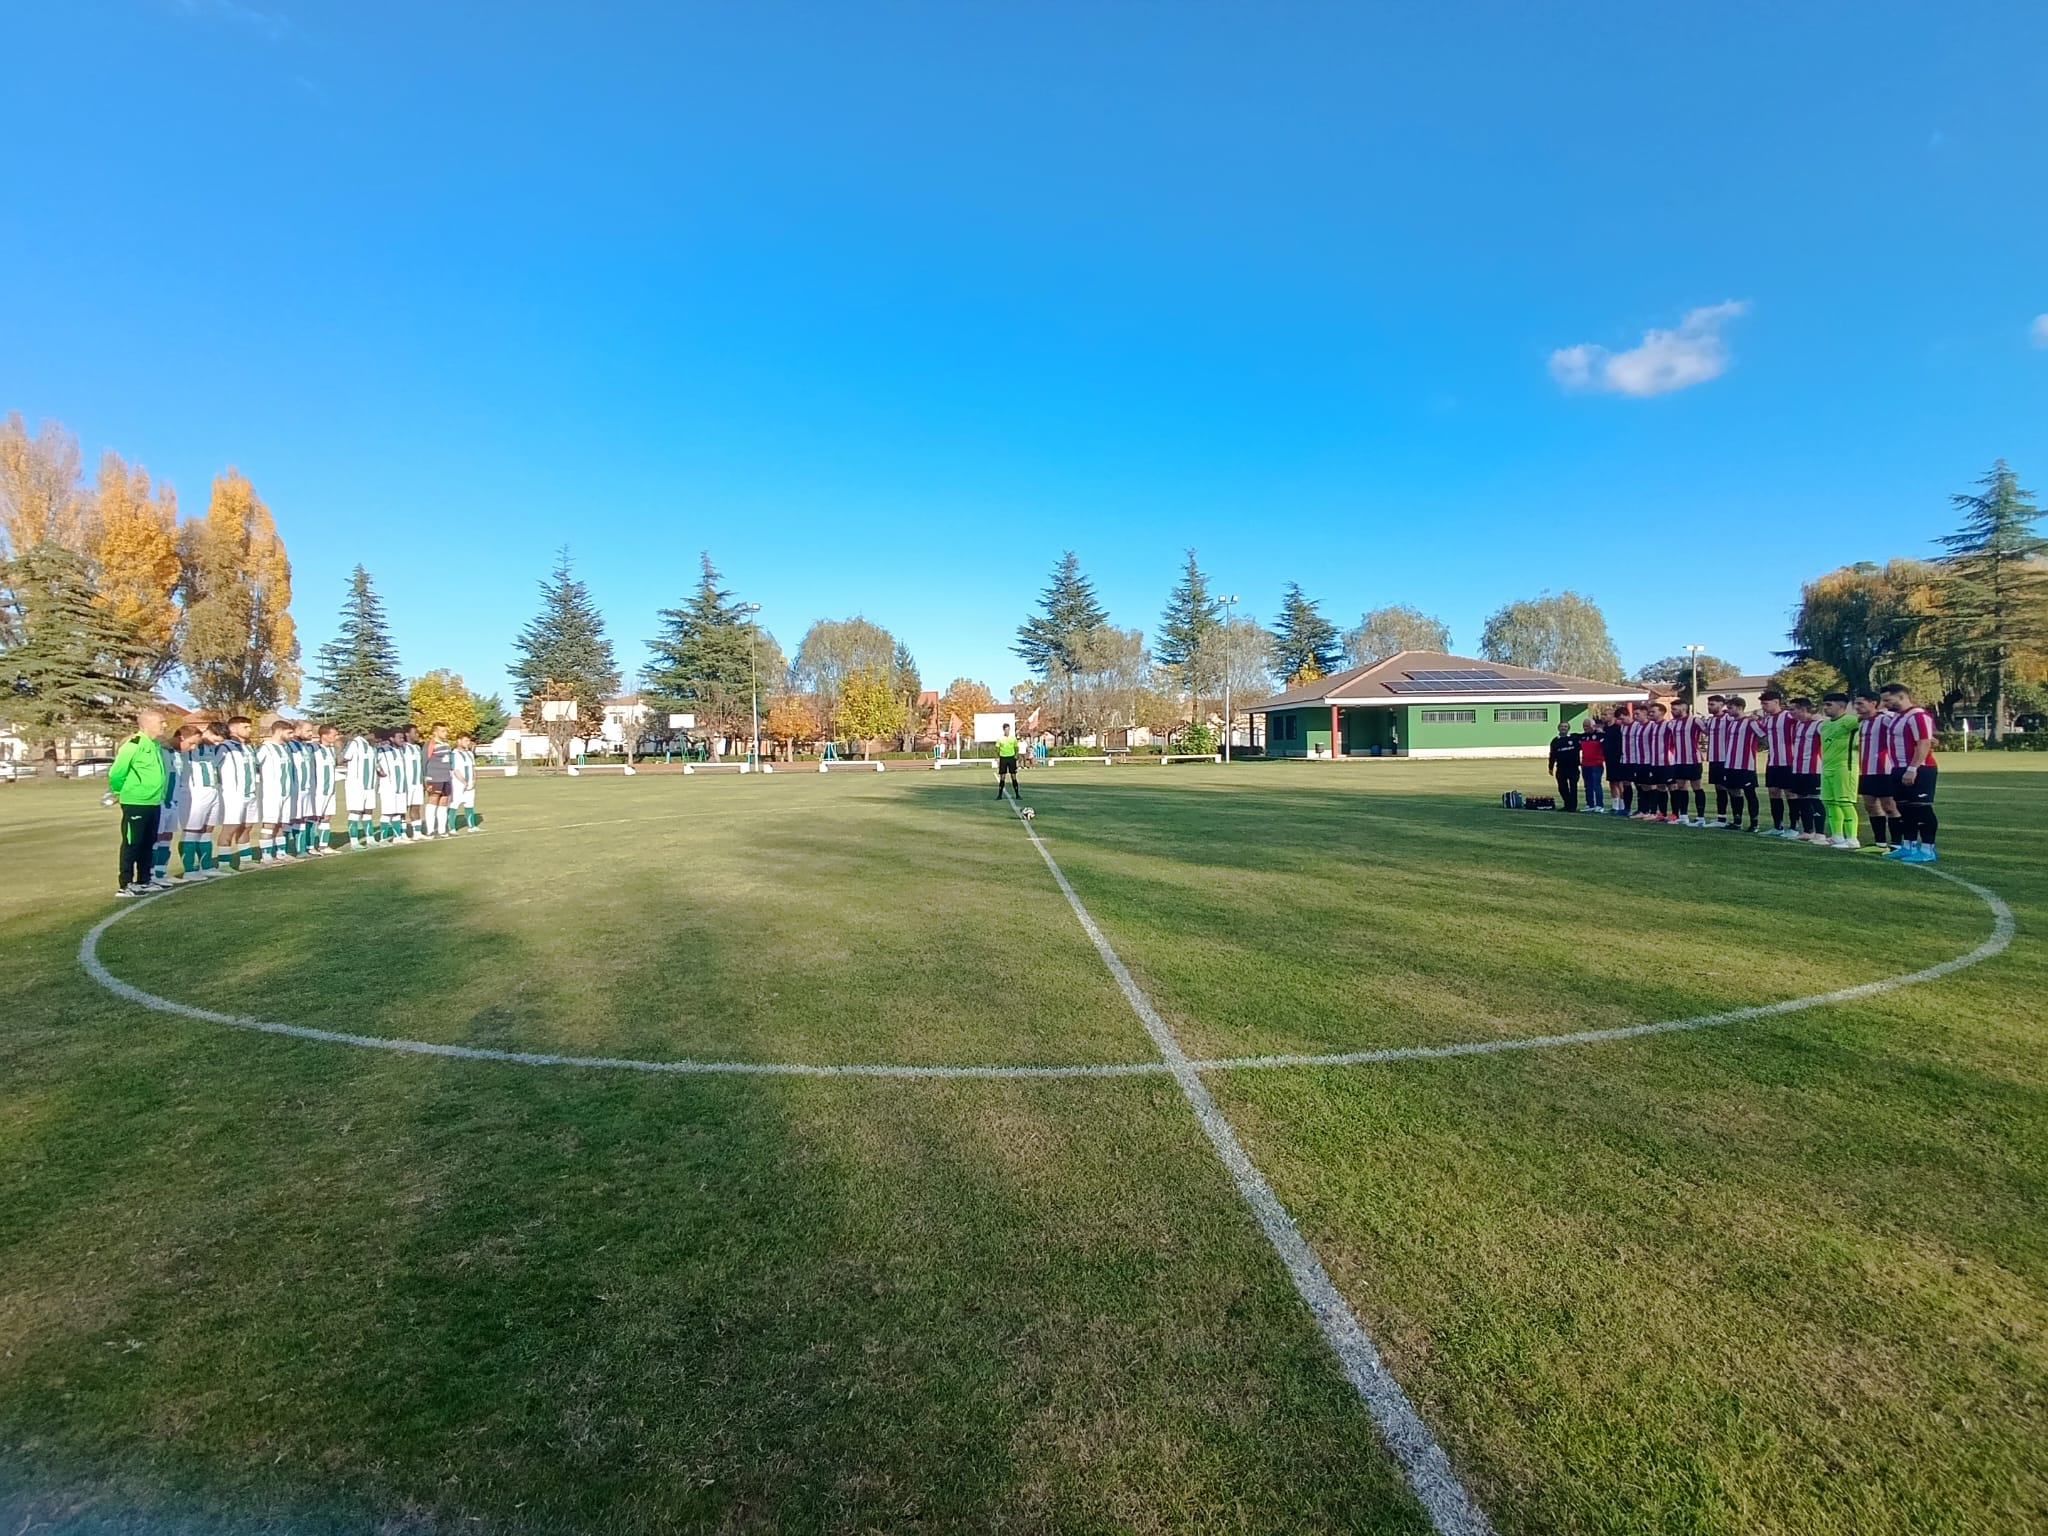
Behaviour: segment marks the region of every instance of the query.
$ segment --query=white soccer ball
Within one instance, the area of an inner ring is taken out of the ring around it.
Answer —
[[[1035,819],[1035,813],[1033,809],[1029,808],[1022,808],[1019,813],[1022,819],[1028,822]]]

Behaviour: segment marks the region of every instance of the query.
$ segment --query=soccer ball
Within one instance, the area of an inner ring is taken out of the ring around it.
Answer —
[[[1020,817],[1027,822],[1035,819],[1035,812],[1030,808],[1022,808],[1019,812]]]

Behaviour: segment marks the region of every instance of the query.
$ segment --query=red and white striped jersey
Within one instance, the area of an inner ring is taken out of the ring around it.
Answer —
[[[1762,716],[1763,738],[1767,754],[1767,766],[1777,768],[1791,767],[1793,762],[1793,743],[1798,724],[1788,710]]]
[[[1795,721],[1788,713],[1777,718],[1790,722],[1788,766],[1797,774],[1819,774],[1822,770],[1822,749],[1819,719]]]
[[[1892,729],[1892,716],[1881,713],[1859,723],[1859,774],[1873,776],[1890,774],[1896,766],[1893,754]]]
[[[1724,714],[1709,714],[1702,723],[1707,761],[1713,766],[1724,766],[1727,760],[1726,749],[1729,738],[1727,723],[1728,717]]]
[[[1645,738],[1652,723],[1643,719],[1632,718],[1624,728],[1624,762],[1634,765],[1650,761],[1645,749]]]
[[[1923,740],[1931,741],[1936,731],[1936,724],[1930,712],[1916,705],[1892,714],[1891,738],[1894,766],[1902,771],[1911,764],[1913,747]],[[1936,760],[1931,748],[1925,760],[1928,765],[1935,765]]]
[[[1683,766],[1698,763],[1694,723],[1690,718],[1681,719],[1674,717],[1663,722],[1662,745],[1664,763],[1668,766]]]

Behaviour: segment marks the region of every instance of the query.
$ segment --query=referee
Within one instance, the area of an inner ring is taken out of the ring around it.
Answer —
[[[1021,804],[1021,797],[1018,787],[1018,764],[1019,744],[1012,726],[1006,725],[996,747],[996,763],[998,779],[997,800],[1002,799],[1004,782],[1008,782],[1013,800]]]

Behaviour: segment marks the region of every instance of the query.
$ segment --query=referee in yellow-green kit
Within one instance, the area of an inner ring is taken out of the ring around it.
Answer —
[[[1022,803],[1018,785],[1019,743],[1013,727],[1006,724],[996,746],[996,762],[998,779],[997,800],[1002,799],[1004,783],[1008,782],[1013,800]]]

